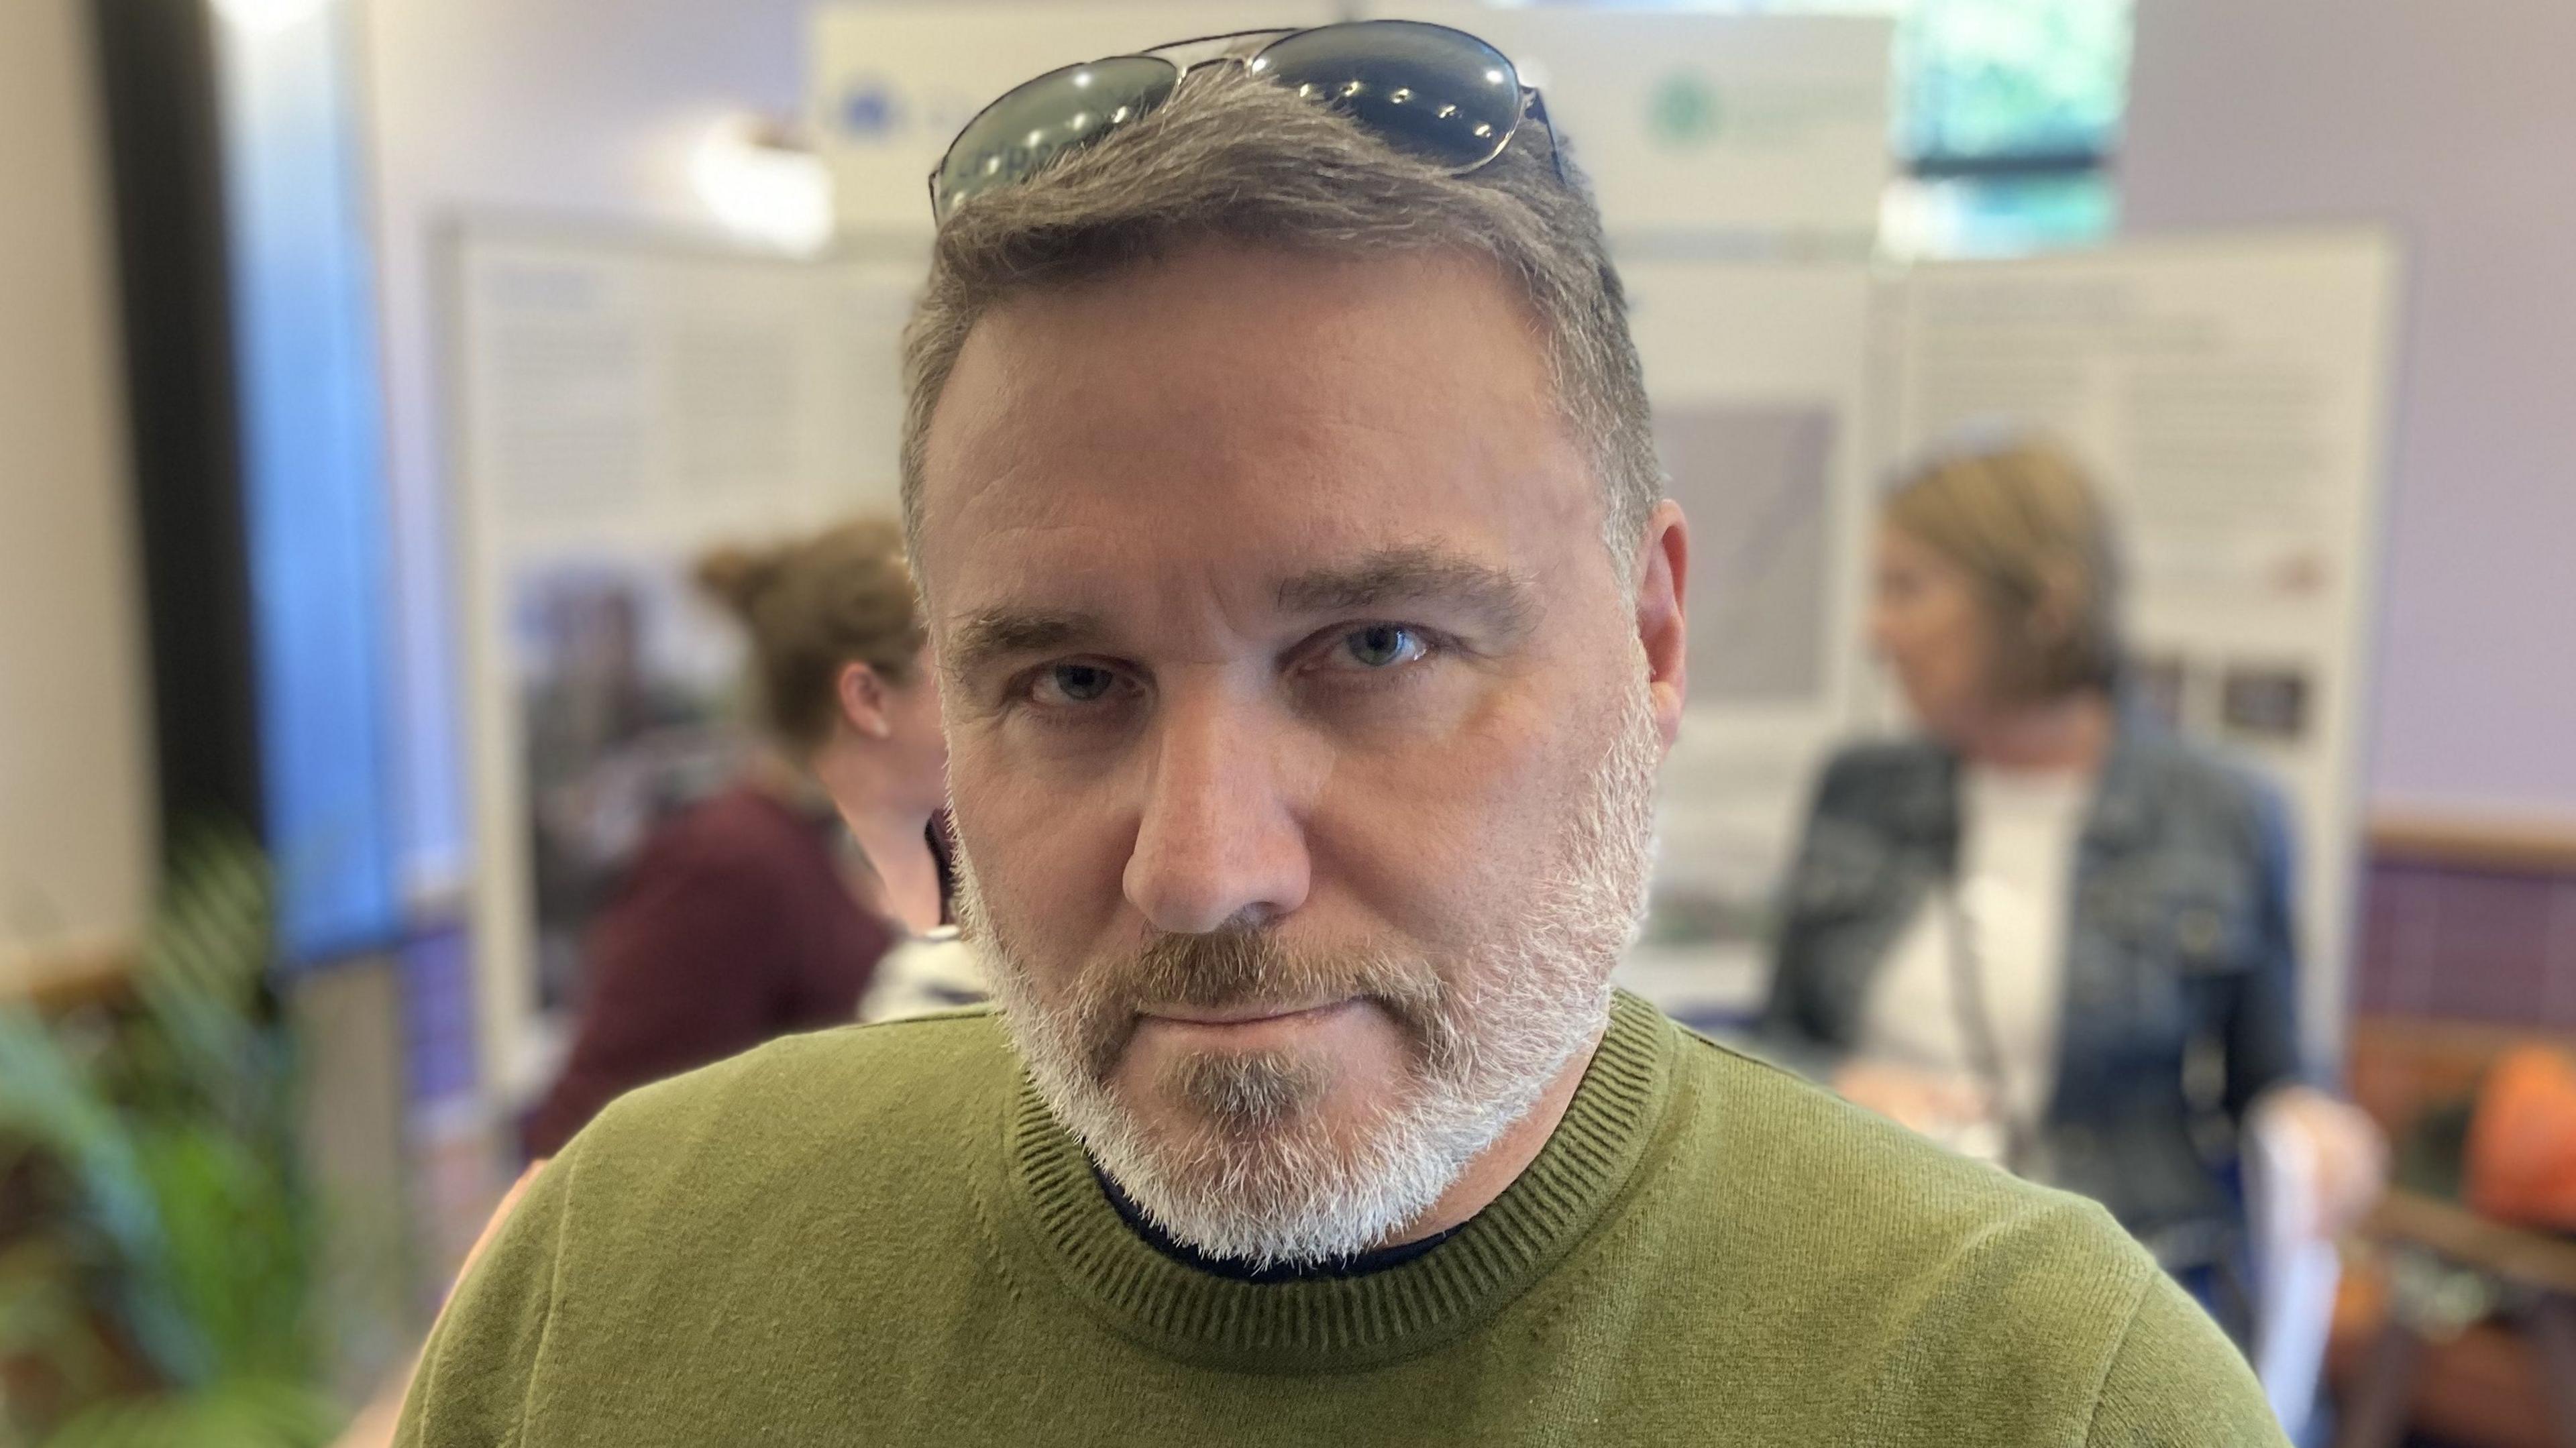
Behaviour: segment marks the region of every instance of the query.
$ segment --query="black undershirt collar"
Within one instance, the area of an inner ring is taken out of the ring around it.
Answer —
[[[1372,1275],[1420,1258],[1453,1237],[1465,1224],[1417,1240],[1320,1263],[1278,1264],[1255,1268],[1241,1261],[1211,1256],[1177,1240],[1154,1223],[1095,1162],[1091,1170],[1107,1200],[1129,1229],[1167,1258],[1198,1271],[1229,1280],[1263,1285],[1321,1280],[1341,1280]]]

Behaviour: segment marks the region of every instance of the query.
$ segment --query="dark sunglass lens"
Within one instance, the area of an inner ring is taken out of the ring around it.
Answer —
[[[1465,168],[1492,158],[1511,135],[1523,105],[1518,78],[1511,61],[1485,41],[1448,27],[1409,21],[1370,21],[1333,25],[1288,36],[1265,49],[1253,61],[1254,68],[1303,95],[1343,111],[1392,146],[1438,164]]]
[[[938,202],[941,214],[980,192],[1024,180],[1062,153],[1091,144],[1111,130],[1136,119],[1169,97],[1179,73],[1168,60],[1134,55],[1051,71],[1010,91],[974,119],[954,141],[939,170]]]

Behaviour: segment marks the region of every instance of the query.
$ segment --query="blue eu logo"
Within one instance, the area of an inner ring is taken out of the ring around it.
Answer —
[[[891,83],[879,77],[865,77],[853,82],[843,93],[838,109],[838,119],[841,130],[851,136],[875,139],[885,137],[898,129],[901,119],[901,104]]]

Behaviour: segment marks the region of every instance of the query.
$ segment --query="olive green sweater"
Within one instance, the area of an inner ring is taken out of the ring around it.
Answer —
[[[1929,1445],[2278,1444],[2257,1384],[2223,1337],[2095,1207],[1946,1155],[1775,1070],[1700,1040],[1625,996],[1564,1120],[1529,1170],[1457,1234],[1420,1258],[1365,1276],[1261,1285],[1206,1275],[1157,1252],[1119,1219],[1074,1143],[1034,1096],[996,1020],[981,1010],[796,1038],[625,1098],[548,1168],[456,1295],[430,1344],[397,1441],[408,1448],[1060,1443]]]

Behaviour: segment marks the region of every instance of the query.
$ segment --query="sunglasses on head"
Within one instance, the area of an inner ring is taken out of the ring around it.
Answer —
[[[1560,179],[1564,170],[1539,92],[1523,86],[1512,62],[1492,45],[1463,31],[1425,22],[1382,20],[1210,37],[1057,69],[1018,85],[985,107],[956,137],[928,179],[934,218],[943,222],[957,205],[977,195],[1024,181],[1061,155],[1087,147],[1161,105],[1188,74],[1205,66],[1235,64],[1340,113],[1389,146],[1457,175],[1469,174],[1499,158],[1528,118],[1546,135]]]

